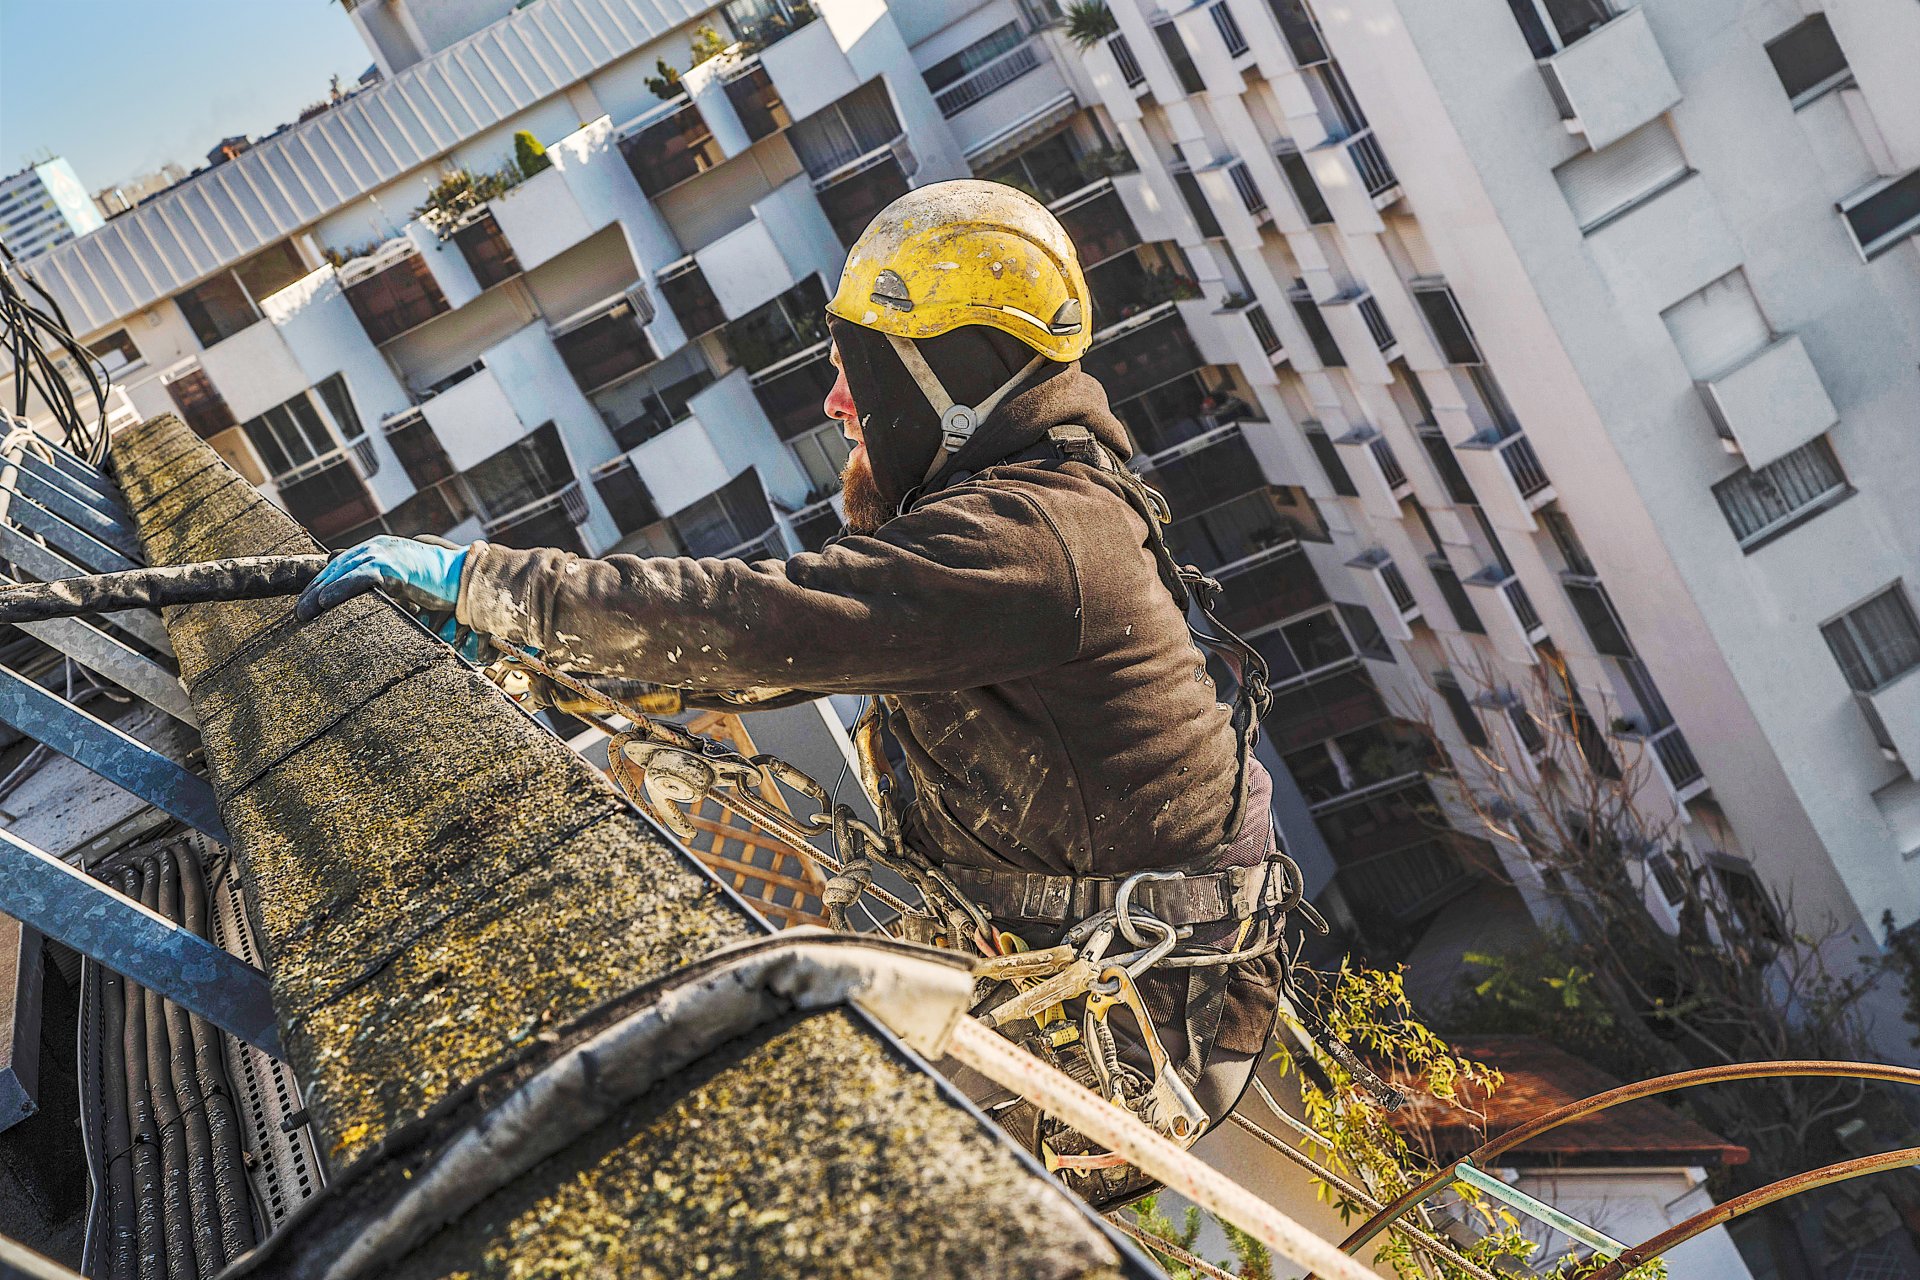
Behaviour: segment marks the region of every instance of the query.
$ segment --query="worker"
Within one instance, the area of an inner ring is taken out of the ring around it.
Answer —
[[[1268,778],[1248,749],[1257,710],[1224,706],[1188,625],[1185,594],[1157,533],[1156,496],[1119,463],[1133,450],[1099,383],[1077,364],[1090,344],[1091,300],[1069,236],[1042,204],[1006,185],[968,180],[918,187],[883,209],[856,243],[827,311],[836,378],[823,407],[853,445],[843,476],[846,533],[819,552],[757,562],[514,549],[481,541],[460,549],[383,535],[341,554],[299,601],[302,618],[376,585],[562,667],[708,692],[771,688],[883,697],[912,785],[902,831],[1001,930],[1038,949],[1114,903],[1118,885],[1139,871],[1180,874],[1134,887],[1131,905],[1185,931],[1179,955],[1232,953],[1269,924],[1296,874],[1275,845]],[[1138,984],[1168,1055],[1206,1116],[1217,1123],[1236,1100],[1274,1026],[1285,959],[1272,949],[1233,964],[1146,970]]]

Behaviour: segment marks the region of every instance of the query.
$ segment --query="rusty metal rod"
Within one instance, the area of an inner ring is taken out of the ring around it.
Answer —
[[[1647,1241],[1628,1250],[1588,1276],[1584,1280],[1620,1280],[1634,1268],[1705,1231],[1760,1208],[1808,1190],[1875,1173],[1920,1165],[1920,1147],[1911,1147],[1836,1163],[1780,1180],[1698,1213]]]
[[[52,582],[0,585],[0,624],[31,623],[90,614],[166,606],[297,595],[326,567],[329,557],[323,554],[243,557],[68,578]]]
[[[1410,1208],[1450,1184],[1460,1163],[1471,1161],[1484,1169],[1490,1160],[1552,1129],[1626,1102],[1710,1083],[1777,1077],[1819,1077],[1863,1079],[1920,1086],[1920,1069],[1839,1061],[1797,1060],[1738,1064],[1680,1072],[1627,1085],[1562,1106],[1493,1139],[1442,1168],[1433,1175],[1393,1199],[1351,1233],[1341,1244],[1342,1251],[1352,1254]],[[1304,1280],[1316,1280],[1310,1273]]]

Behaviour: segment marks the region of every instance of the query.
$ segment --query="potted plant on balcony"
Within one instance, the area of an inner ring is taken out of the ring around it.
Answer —
[[[1066,34],[1079,48],[1086,49],[1118,31],[1118,24],[1105,0],[1076,0],[1066,6]]]

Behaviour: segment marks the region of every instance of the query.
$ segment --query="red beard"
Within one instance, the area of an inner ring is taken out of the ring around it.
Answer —
[[[850,534],[870,535],[894,516],[895,512],[883,499],[865,453],[861,452],[851,459],[842,473],[844,517]]]

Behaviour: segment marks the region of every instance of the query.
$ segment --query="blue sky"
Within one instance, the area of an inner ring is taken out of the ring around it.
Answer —
[[[243,133],[257,136],[295,118],[303,107],[324,97],[332,73],[351,83],[373,61],[345,13],[331,0],[0,0],[0,173],[11,172],[46,149],[67,157],[90,192],[174,161],[193,169],[222,137]]]

